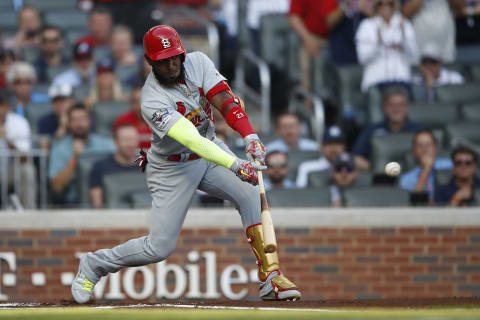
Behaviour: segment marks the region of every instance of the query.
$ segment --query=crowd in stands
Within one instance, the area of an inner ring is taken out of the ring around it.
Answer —
[[[273,106],[272,121],[274,133],[261,135],[267,150],[265,184],[267,191],[313,189],[329,195],[328,207],[349,206],[349,190],[375,186],[408,193],[410,205],[468,206],[480,204],[480,181],[477,168],[480,134],[475,137],[456,135],[447,125],[459,122],[480,121],[480,90],[454,100],[443,89],[480,84],[480,59],[459,64],[459,48],[465,46],[480,47],[480,0],[246,0],[246,24],[252,50],[262,58],[262,18],[281,15],[288,24],[290,33],[298,38],[298,79],[287,73],[282,73],[292,86],[298,84],[308,92],[318,93],[312,74],[319,61],[332,63],[335,73],[326,70],[327,80],[321,92],[334,91],[333,95],[318,94],[333,106],[334,112],[328,112],[322,139],[317,142],[305,116],[288,110],[288,100],[281,107]],[[58,9],[36,6],[34,1],[12,1],[0,8],[15,21],[14,26],[0,20],[0,152],[15,151],[25,154],[35,149],[42,150],[48,158],[48,205],[52,207],[105,207],[104,178],[109,175],[138,172],[133,162],[140,150],[150,148],[151,130],[142,118],[140,100],[142,86],[151,69],[143,57],[141,35],[152,25],[159,24],[169,8],[182,5],[215,24],[221,35],[219,68],[233,86],[236,56],[241,45],[238,26],[240,0],[175,0],[139,1],[65,0],[73,6]],[[8,161],[7,186],[1,185],[0,192],[12,191],[16,176],[21,177],[21,190],[15,189],[21,207],[33,208],[38,206],[39,164],[19,157],[20,161]],[[235,153],[241,155],[243,147],[219,113],[214,112],[217,136],[228,144]],[[343,94],[341,74],[350,74],[356,67],[362,71],[353,96]],[[432,118],[439,119],[434,109],[448,104],[456,118],[429,122],[429,116],[412,116],[432,109]],[[69,21],[52,20],[47,15],[63,11],[84,17],[83,24],[70,26]],[[403,173],[395,179],[383,174],[383,166],[390,161],[401,162]],[[204,205],[223,205],[223,201],[207,198],[205,194],[197,193]],[[285,95],[284,90],[272,87],[272,97]],[[140,26],[142,16],[148,5],[150,14]],[[306,101],[306,110],[311,110],[311,101]],[[12,207],[11,198],[2,207]],[[279,67],[270,65],[273,73]]]

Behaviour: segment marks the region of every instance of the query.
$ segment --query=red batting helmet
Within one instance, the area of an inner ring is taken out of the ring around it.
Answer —
[[[178,55],[183,54],[186,58],[186,51],[180,40],[180,38],[176,30],[169,26],[164,25],[160,25],[151,28],[144,36],[143,41],[143,45],[145,53],[151,60],[160,60],[172,57]]]

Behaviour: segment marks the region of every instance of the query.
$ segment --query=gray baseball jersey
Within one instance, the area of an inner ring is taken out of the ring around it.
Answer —
[[[215,138],[215,129],[213,117],[213,106],[208,102],[206,95],[212,88],[225,78],[218,72],[213,63],[206,55],[200,52],[188,53],[184,62],[185,82],[171,87],[161,86],[152,71],[148,77],[142,90],[141,99],[141,109],[143,117],[152,129],[152,146],[149,153],[149,161],[155,161],[159,157],[164,158],[169,155],[192,152],[171,138],[165,135],[172,126],[179,118],[184,117],[191,121],[197,128],[201,135],[211,140]]]

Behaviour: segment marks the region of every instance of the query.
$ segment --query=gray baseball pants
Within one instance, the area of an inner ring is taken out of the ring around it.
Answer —
[[[152,219],[149,235],[135,239],[130,240],[111,249],[103,249],[84,255],[81,261],[80,268],[89,280],[96,282],[109,273],[114,273],[125,267],[141,266],[165,260],[174,250],[190,203],[197,188],[209,194],[232,202],[240,213],[244,228],[261,222],[259,193],[258,188],[240,180],[232,171],[201,159],[183,162],[172,162],[162,159],[157,162],[149,162],[146,171],[147,183],[153,199],[152,204]],[[217,140],[216,142],[224,149],[228,148]]]

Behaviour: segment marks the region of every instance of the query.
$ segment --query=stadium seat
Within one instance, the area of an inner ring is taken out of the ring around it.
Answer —
[[[72,46],[78,39],[85,36],[89,34],[89,32],[86,26],[82,27],[79,27],[71,29],[65,30],[65,34],[66,34],[65,38],[68,44]],[[94,52],[94,54],[96,49],[95,47]]]
[[[426,87],[422,85],[413,84],[411,85],[412,91],[413,101],[418,102],[423,102],[427,101],[428,96],[427,95],[427,91]]]
[[[409,116],[412,121],[419,123],[424,127],[431,129],[441,128],[445,127],[449,123],[458,121],[458,111],[456,105],[429,104],[425,103],[417,103],[411,105],[409,109]]]
[[[77,7],[77,0],[25,0],[24,3],[28,6],[32,6],[40,10],[45,12],[58,11],[74,11],[78,10]]]
[[[321,153],[318,151],[292,151],[288,153],[288,163],[289,169],[288,178],[294,181],[296,177],[298,168],[301,163],[306,161],[320,158]]]
[[[376,87],[370,87],[367,92],[367,100],[366,102],[367,106],[366,123],[367,125],[377,123],[383,121],[384,117],[382,106],[382,94],[380,90]]]
[[[463,123],[449,124],[446,129],[449,141],[450,147],[465,140],[468,142],[472,142],[476,144],[480,144],[480,136],[479,123],[461,122]]]
[[[286,14],[269,14],[261,17],[260,22],[260,56],[269,63],[274,65],[281,70],[287,71],[288,67],[288,38],[287,36],[292,30]]]
[[[344,113],[355,112],[363,106],[365,97],[362,95],[360,87],[363,75],[363,70],[362,66],[358,65],[349,65],[347,66],[339,66],[337,70],[339,81],[340,103],[341,101],[342,110]]]
[[[477,82],[480,82],[480,64],[478,64],[471,67],[472,77],[473,75],[473,80]]]
[[[94,119],[95,127],[96,132],[102,134],[107,135],[111,135],[112,126],[115,120],[121,115],[126,112],[130,110],[130,105],[125,102],[115,102],[104,102],[98,103],[93,106],[92,113]]]
[[[86,85],[83,85],[76,87],[73,89],[73,93],[75,100],[80,101],[84,101],[85,98],[89,95],[90,91],[90,86]]]
[[[465,120],[465,121],[474,122],[480,122],[480,101],[476,103],[464,105],[462,109],[463,111],[463,116]]]
[[[38,133],[38,122],[40,118],[49,113],[53,110],[50,103],[29,103],[26,107],[26,117],[29,123],[31,131],[34,134]]]
[[[84,154],[79,156],[77,160],[76,179],[77,192],[79,201],[79,206],[83,208],[88,208],[91,206],[89,192],[89,182],[90,172],[93,165],[97,161],[105,158],[111,154],[107,153],[101,152],[103,153],[98,153]]]
[[[478,45],[460,45],[455,49],[457,50],[456,55],[456,62],[459,63],[466,64],[479,63],[480,61],[480,46]]]
[[[398,133],[396,134],[389,134],[381,136],[376,136],[372,137],[371,146],[372,146],[371,155],[372,169],[374,173],[383,173],[385,164],[391,161],[396,161],[403,165],[404,165],[404,158],[406,153],[410,152],[414,133]]]
[[[395,187],[381,187],[377,186],[375,187],[365,187],[349,189],[344,192],[344,198],[347,207],[366,206],[381,206],[385,207],[390,206],[409,206],[409,192]]]
[[[115,69],[115,74],[118,80],[123,84],[127,83],[131,78],[139,72],[138,69],[138,65],[133,65],[131,66],[117,66]]]
[[[11,13],[14,13],[13,5],[13,1],[11,0],[0,0],[0,12],[5,12],[11,11]]]
[[[5,28],[11,29],[15,29],[17,28],[17,24],[16,19],[17,21],[17,16],[15,12],[11,11],[3,11],[1,12],[0,13],[0,30],[4,31],[2,30]]]
[[[313,189],[288,189],[272,190],[267,192],[267,196],[268,200],[270,206],[275,207],[321,207],[330,206],[330,193],[329,188],[319,188]]]
[[[131,172],[127,173],[118,173],[106,175],[103,180],[104,202],[104,208],[128,208],[133,207],[131,195],[135,193],[148,191],[146,184],[145,175],[140,172]]]
[[[480,101],[480,92],[478,84],[472,83],[468,83],[460,85],[450,85],[441,87],[436,89],[436,98],[439,103],[450,104],[463,104]]]
[[[45,12],[45,20],[47,24],[55,25],[59,26],[66,31],[73,28],[85,28],[88,22],[88,18],[87,14],[78,10],[71,11],[51,12],[52,11]],[[41,2],[40,0],[35,2]]]
[[[321,171],[313,172],[308,175],[308,186],[312,188],[319,188],[328,187],[332,183],[332,179],[331,174],[329,170],[324,170],[326,171]],[[372,173],[368,172],[358,172],[357,177],[355,184],[356,187],[365,186],[370,186],[372,183]]]
[[[131,199],[132,207],[135,208],[151,208],[152,204],[152,199],[151,195],[149,191],[137,191],[139,192],[135,192],[131,195]]]

